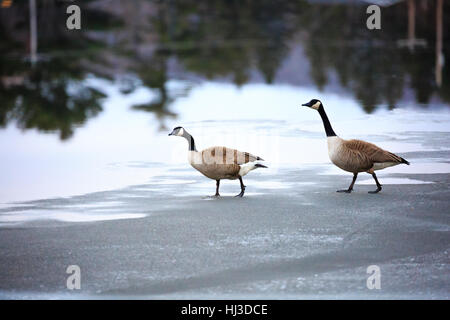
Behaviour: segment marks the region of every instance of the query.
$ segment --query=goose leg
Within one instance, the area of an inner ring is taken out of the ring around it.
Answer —
[[[341,190],[337,190],[337,192],[342,193],[351,193],[353,189],[353,187],[357,178],[358,174],[359,173],[354,173],[353,179],[351,184],[348,189]]]
[[[220,196],[219,192],[220,180],[216,180],[216,191],[215,196],[218,197]]]
[[[243,183],[242,177],[239,177],[240,184],[241,188],[241,192],[237,195],[234,197],[243,197],[245,190],[245,185]]]
[[[372,174],[372,175],[376,183],[377,187],[378,188],[374,191],[369,191],[368,193],[374,194],[377,193],[382,190],[382,186],[379,182],[375,173],[374,171]]]

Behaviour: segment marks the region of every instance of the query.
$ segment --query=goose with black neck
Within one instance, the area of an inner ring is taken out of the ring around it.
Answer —
[[[234,180],[239,179],[241,188],[241,192],[236,197],[243,197],[246,186],[244,185],[242,177],[251,171],[258,168],[268,168],[259,162],[264,160],[247,152],[243,152],[225,147],[217,146],[205,149],[199,152],[196,148],[194,138],[182,127],[175,127],[169,136],[177,136],[185,138],[188,142],[188,160],[191,166],[207,177],[216,181],[216,190],[215,197],[219,197],[220,180],[225,179]]]
[[[350,140],[345,140],[336,135],[332,127],[321,101],[313,98],[310,102],[301,105],[317,111],[321,117],[327,138],[328,150],[329,157],[332,163],[341,169],[345,171],[353,173],[353,179],[348,189],[340,190],[336,192],[351,193],[359,172],[366,172],[371,174],[376,184],[377,189],[373,191],[369,191],[369,193],[377,193],[382,190],[382,186],[379,182],[377,177],[375,171],[401,164],[410,164],[407,160],[397,155],[383,149],[369,142],[354,139]]]

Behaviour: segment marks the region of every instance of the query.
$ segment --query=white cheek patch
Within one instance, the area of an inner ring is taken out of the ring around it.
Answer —
[[[184,129],[183,128],[179,128],[181,129],[179,130],[177,135],[179,136],[183,136],[184,132]]]
[[[312,107],[313,109],[318,110],[321,104],[321,102],[319,101],[315,103]]]

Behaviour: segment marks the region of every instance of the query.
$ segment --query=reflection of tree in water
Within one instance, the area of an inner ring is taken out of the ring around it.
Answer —
[[[287,53],[286,44],[295,30],[291,27],[288,19],[289,15],[296,12],[297,4],[264,0],[260,1],[228,1],[224,0],[204,1],[187,0],[185,1],[170,1],[159,7],[159,18],[156,22],[158,26],[160,40],[159,45],[169,51],[187,70],[211,79],[221,77],[231,77],[235,84],[240,85],[248,82],[250,72],[256,63],[263,74],[267,82],[272,82],[276,71]]]
[[[155,54],[151,60],[147,63],[143,61],[139,66],[138,75],[144,86],[155,90],[158,96],[150,102],[145,104],[134,105],[132,108],[136,110],[150,112],[155,114],[160,123],[160,130],[165,130],[164,119],[168,117],[175,118],[176,114],[168,110],[168,106],[174,101],[174,98],[169,91],[167,87],[167,66],[166,57],[158,54]]]
[[[272,1],[245,2],[220,0],[210,1],[188,1],[167,1],[156,6],[157,13],[151,19],[152,30],[157,32],[157,48],[151,57],[142,57],[136,49],[133,71],[138,75],[144,86],[154,90],[159,96],[149,103],[133,106],[134,109],[153,112],[160,121],[160,127],[164,128],[163,121],[164,117],[177,117],[168,107],[181,94],[167,88],[167,81],[169,81],[168,61],[173,58],[188,72],[210,79],[230,77],[236,85],[241,85],[249,81],[249,73],[256,64],[269,84],[273,81],[276,71],[287,53],[286,43],[294,30],[288,27],[286,19],[287,13],[294,7],[286,4],[276,4]]]
[[[397,41],[404,38],[406,33],[406,8],[404,3],[383,11],[383,21],[389,21],[383,23],[381,31],[369,31],[361,22],[361,17],[366,17],[365,6],[357,7],[343,5],[335,6],[316,5],[311,7],[310,12],[302,22],[307,31],[309,36],[305,41],[305,50],[311,63],[311,76],[320,90],[328,83],[329,70],[335,70],[341,84],[351,90],[367,112],[372,112],[379,104],[387,104],[391,109],[402,98],[407,83],[415,92],[417,102],[424,104],[428,103],[432,95],[436,93],[445,101],[450,101],[449,96],[442,93],[450,90],[449,78],[444,76],[441,88],[436,87],[434,76],[435,52],[429,48],[417,48],[412,51],[406,48],[400,49]],[[428,22],[433,21],[434,9],[430,8],[427,21],[417,24],[421,32],[420,36],[428,40],[430,48],[434,48],[435,24]],[[316,23],[317,16],[330,23]]]
[[[0,85],[0,95],[2,99],[2,105],[0,109],[0,126],[6,126],[9,120],[14,120],[20,128],[25,129],[36,128],[43,131],[58,131],[62,140],[69,138],[73,133],[74,126],[83,124],[89,118],[94,116],[103,109],[98,100],[104,96],[102,93],[81,83],[83,76],[82,71],[76,68],[68,70],[66,61],[52,59],[52,62],[42,62],[35,68],[29,71],[22,76],[16,76],[19,80],[10,88]]]
[[[333,23],[316,23],[313,19],[306,22],[308,31],[311,36],[305,43],[306,52],[311,62],[311,75],[320,90],[327,84],[329,69],[335,70],[342,85],[351,88],[356,97],[360,101],[367,112],[372,112],[376,106],[383,102],[391,106],[403,95],[404,80],[401,68],[401,58],[398,54],[396,49],[385,37],[391,34],[387,31],[370,31],[360,26],[361,21],[356,21],[353,17],[365,17],[365,7],[360,7],[359,14],[354,12],[355,8],[342,5],[332,7],[316,6],[312,9],[324,19]]]
[[[57,131],[62,140],[69,138],[73,133],[74,127],[83,124],[87,119],[96,115],[102,110],[99,100],[105,96],[100,91],[83,84],[89,70],[84,66],[83,61],[87,59],[94,61],[99,58],[95,51],[103,47],[100,42],[91,41],[80,33],[68,31],[65,26],[65,7],[60,2],[54,1],[40,2],[38,8],[39,49],[42,54],[40,60],[32,68],[25,58],[28,47],[28,20],[23,18],[28,16],[28,1],[14,3],[12,8],[1,10],[2,20],[0,27],[0,33],[2,37],[2,44],[0,48],[0,98],[2,102],[0,109],[0,127],[6,127],[9,121],[14,121],[21,129],[29,129],[34,128],[44,131]],[[86,8],[82,13],[94,21],[99,27],[103,24],[114,25],[107,15]]]
[[[442,86],[437,88],[434,78],[435,55],[433,51],[436,24],[429,22],[434,20],[435,9],[431,4],[425,12],[418,12],[417,26],[418,36],[427,40],[429,47],[424,49],[419,47],[412,51],[398,46],[398,40],[405,38],[407,26],[407,12],[405,2],[383,10],[383,29],[379,31],[368,30],[365,25],[366,6],[344,4],[340,5],[310,4],[304,2],[246,1],[230,1],[218,0],[203,2],[188,0],[180,2],[170,0],[159,6],[157,18],[152,21],[158,33],[158,46],[165,51],[164,55],[174,57],[187,71],[212,79],[230,77],[237,86],[247,83],[252,70],[259,70],[267,83],[273,83],[278,68],[288,52],[287,44],[292,42],[293,35],[301,31],[311,69],[310,76],[320,90],[328,84],[330,71],[334,70],[342,86],[349,88],[367,112],[371,112],[382,103],[393,109],[408,87],[414,90],[417,102],[426,105],[433,94],[437,94],[445,101],[449,101],[447,92],[450,85],[445,68]],[[450,7],[445,5],[447,12]]]
[[[154,51],[149,55],[141,54],[138,49],[140,43],[139,39],[143,39],[147,30],[142,26],[133,21],[131,30],[133,35],[131,48],[132,46],[131,54],[134,58],[132,64],[131,70],[136,74],[144,87],[149,88],[158,96],[147,103],[133,105],[131,109],[153,113],[158,120],[160,125],[160,130],[167,130],[164,121],[167,118],[175,118],[177,115],[169,110],[169,107],[175,99],[175,95],[166,87],[169,80],[167,63],[168,65],[169,53],[160,48]],[[160,13],[166,8],[163,2],[157,7],[159,12],[151,21],[153,32],[157,31],[158,39],[161,40],[165,32],[167,26],[164,20],[164,15]],[[139,9],[139,6],[136,2],[132,9],[135,15]]]
[[[146,111],[155,115],[160,124],[160,128],[164,128],[164,119],[177,117],[170,109],[174,101],[183,94],[169,88],[169,80],[199,79],[229,79],[239,86],[251,80],[255,70],[259,71],[266,83],[273,83],[281,64],[289,52],[289,45],[295,44],[294,36],[301,40],[310,64],[310,75],[317,87],[322,90],[330,81],[330,71],[334,71],[341,85],[352,92],[367,112],[372,112],[379,104],[385,104],[392,108],[403,97],[405,88],[411,88],[418,102],[426,105],[436,93],[445,101],[450,101],[450,68],[444,68],[442,86],[437,88],[434,78],[435,55],[434,51],[434,7],[430,6],[428,12],[417,12],[417,36],[426,39],[429,47],[412,50],[398,48],[396,41],[406,36],[407,13],[403,2],[383,10],[382,31],[369,31],[365,26],[365,6],[316,4],[312,1],[261,1],[220,0],[148,1],[144,0],[107,2],[91,1],[81,2],[83,15],[83,31],[69,32],[65,27],[67,3],[55,0],[38,1],[39,51],[43,59],[31,69],[29,63],[15,58],[28,54],[28,2],[15,2],[12,8],[0,11],[0,99],[0,126],[6,126],[9,121],[15,120],[21,128],[34,128],[47,131],[58,131],[62,139],[70,138],[75,126],[80,125],[101,111],[101,92],[87,86],[84,80],[89,72],[99,77],[112,79],[119,74],[135,76],[143,86],[152,90],[158,97],[147,103],[133,106],[134,110]],[[138,87],[130,86],[123,93],[130,93]],[[450,6],[446,4],[444,9],[447,17]],[[94,7],[87,6],[86,2],[95,3]],[[445,56],[449,56],[448,48],[444,48]]]

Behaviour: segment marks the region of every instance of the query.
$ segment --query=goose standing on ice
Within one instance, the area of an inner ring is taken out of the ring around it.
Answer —
[[[366,172],[372,175],[378,188],[374,191],[369,191],[369,193],[377,193],[382,190],[382,186],[378,180],[375,171],[400,164],[410,164],[408,161],[371,143],[359,140],[345,140],[337,136],[333,130],[326,114],[322,102],[316,99],[314,99],[309,102],[302,105],[318,111],[322,119],[327,137],[329,158],[335,165],[343,170],[353,173],[353,179],[348,189],[342,190],[338,190],[337,192],[351,193],[359,172]]]
[[[224,147],[211,147],[199,152],[196,149],[193,137],[182,127],[177,127],[168,135],[183,137],[188,141],[189,151],[188,158],[190,165],[207,177],[216,180],[216,197],[220,196],[219,192],[220,180],[223,179],[228,179],[232,180],[239,179],[241,188],[241,192],[235,197],[243,197],[245,190],[245,186],[242,179],[247,173],[257,168],[268,168],[265,166],[256,162],[257,160],[265,161],[261,158],[253,155],[247,152],[242,152],[237,150]]]

